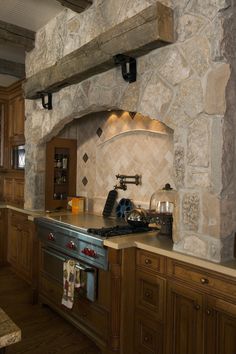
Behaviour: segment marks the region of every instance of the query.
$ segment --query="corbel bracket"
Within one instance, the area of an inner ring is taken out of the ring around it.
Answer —
[[[52,93],[48,92],[46,92],[40,91],[42,92],[38,92],[39,97],[42,99],[42,105],[44,109],[46,109],[51,110],[52,108]],[[47,102],[45,99],[46,95],[47,97]]]
[[[114,59],[115,65],[121,65],[122,71],[122,75],[124,80],[130,83],[134,82],[136,81],[137,71],[136,63],[136,59],[132,57],[124,55],[125,54],[118,54],[113,57]]]

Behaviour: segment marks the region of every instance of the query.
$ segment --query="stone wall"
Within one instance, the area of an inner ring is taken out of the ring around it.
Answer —
[[[53,95],[53,111],[43,111],[40,101],[26,101],[26,186],[25,190],[26,200],[25,207],[31,209],[44,208],[44,164],[45,142],[59,133],[64,126],[72,120],[92,113],[111,109],[138,112],[153,119],[161,121],[174,131],[174,146],[172,171],[174,186],[178,192],[179,231],[174,235],[174,249],[215,261],[231,258],[233,254],[234,233],[236,229],[235,181],[235,99],[234,95],[235,79],[234,48],[233,37],[235,31],[233,19],[235,8],[233,1],[221,0],[177,0],[160,2],[173,7],[175,16],[176,40],[174,44],[155,50],[137,60],[138,74],[136,83],[128,84],[121,78],[120,67],[93,77],[79,84],[65,88]],[[87,11],[79,15],[66,10],[37,33],[36,48],[27,56],[26,69],[29,76],[54,63],[60,58],[94,38],[97,34],[130,17],[156,1],[148,0],[125,0],[107,1],[97,0]]]

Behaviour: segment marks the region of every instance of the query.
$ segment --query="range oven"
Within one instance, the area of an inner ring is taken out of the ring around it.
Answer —
[[[79,269],[83,281],[82,285],[78,290],[81,295],[92,301],[96,300],[98,284],[98,269],[108,270],[108,251],[103,245],[103,240],[109,237],[150,231],[151,229],[147,227],[133,227],[125,223],[117,225],[118,221],[101,217],[82,214],[76,215],[53,218],[40,217],[35,219],[37,226],[37,234],[43,245],[42,250],[41,265],[43,272],[47,274],[59,282],[63,285],[63,264],[69,259],[75,260],[76,268]]]
[[[35,222],[37,225],[37,234],[42,243],[41,254],[41,267],[43,272],[59,282],[63,286],[63,267],[65,262],[70,259],[75,261],[75,269],[78,269],[82,280],[80,287],[77,289],[80,295],[92,301],[96,301],[98,282],[97,284],[98,274],[98,269],[108,270],[108,257],[106,248],[102,246],[104,241],[100,238],[94,237],[79,231],[76,231],[68,227],[64,227],[45,218],[36,218]]]

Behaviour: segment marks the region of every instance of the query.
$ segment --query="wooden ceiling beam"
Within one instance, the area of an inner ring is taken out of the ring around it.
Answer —
[[[61,5],[70,9],[76,12],[80,13],[82,12],[90,6],[92,5],[93,1],[91,0],[56,0],[61,3]]]
[[[12,24],[1,21],[0,22],[0,42],[3,43],[8,43],[19,46],[24,47],[26,51],[30,51],[34,48],[35,32],[29,30]]]
[[[114,58],[117,54],[123,54],[135,58],[146,54],[152,50],[174,42],[173,15],[173,11],[169,8],[158,2],[148,7],[141,12],[108,30],[76,50],[60,59],[52,66],[44,69],[33,75],[27,79],[24,85],[25,97],[31,99],[40,98],[40,92],[46,92],[50,93],[58,91],[62,88],[82,81],[92,76],[106,71],[116,66]]]
[[[24,78],[25,76],[25,65],[21,63],[14,62],[0,58],[0,74],[8,75],[16,77],[20,79]]]

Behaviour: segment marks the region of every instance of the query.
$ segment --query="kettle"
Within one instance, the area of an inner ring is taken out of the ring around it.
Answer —
[[[145,209],[141,208],[135,208],[125,214],[125,218],[126,222],[135,227],[147,227],[150,221],[147,213]]]

